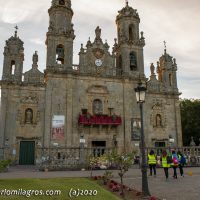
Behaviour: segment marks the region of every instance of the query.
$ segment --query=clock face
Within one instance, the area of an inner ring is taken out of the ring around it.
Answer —
[[[96,59],[95,61],[95,65],[98,67],[102,66],[102,60],[100,59]]]

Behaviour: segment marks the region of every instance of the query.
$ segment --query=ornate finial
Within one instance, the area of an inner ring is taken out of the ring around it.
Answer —
[[[145,39],[144,36],[144,32],[142,30],[141,32],[141,39]]]
[[[90,36],[86,45],[87,48],[91,47],[92,45],[90,38]]]
[[[176,66],[176,59],[174,57],[173,62]]]
[[[117,38],[114,38],[115,46],[117,43]]]
[[[84,52],[83,43],[81,43],[81,47],[80,52],[83,53]]]
[[[17,25],[13,28],[15,28],[15,37],[17,37],[18,26]]]
[[[128,0],[126,0],[126,5],[127,7],[129,3]]]
[[[160,64],[158,60],[157,62],[157,68],[161,67],[160,66]]]
[[[165,55],[167,50],[166,42],[165,40],[164,43],[164,47]]]

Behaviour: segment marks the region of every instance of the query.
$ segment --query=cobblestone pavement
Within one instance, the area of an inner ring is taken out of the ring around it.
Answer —
[[[196,200],[200,199],[200,168],[185,168],[185,177],[181,177],[179,176],[177,180],[172,178],[173,169],[170,169],[170,177],[168,181],[165,180],[164,173],[163,169],[157,169],[157,177],[148,177],[149,183],[149,188],[152,195],[160,198],[163,200]],[[31,167],[18,167],[10,168],[8,173],[0,173],[0,179],[4,179],[27,178],[49,178],[70,177],[90,177],[90,171],[74,171],[52,172],[39,172],[34,169],[36,168],[29,166]],[[125,176],[125,184],[141,191],[141,170],[137,168],[129,170]],[[94,171],[92,175],[103,175],[104,171]],[[114,171],[114,178],[119,182],[118,175],[118,171]],[[192,172],[192,175],[189,173]]]
[[[172,176],[173,172],[173,169],[170,169],[169,174],[170,172],[170,177],[168,181],[165,180],[164,173],[163,169],[158,169],[157,172],[157,176],[155,177],[148,177],[149,187],[150,193],[154,196],[156,196],[163,200],[199,200],[200,198],[200,168],[184,168],[185,176],[183,177],[178,176],[178,179],[174,179]],[[134,177],[134,175],[130,175],[130,177],[126,177],[125,180],[125,185],[127,185],[138,189],[141,190],[141,184],[142,180],[141,177],[138,171],[138,176]],[[192,175],[188,175],[191,173],[192,171]],[[119,178],[115,180],[119,181]],[[179,174],[179,168],[177,171],[178,171]]]

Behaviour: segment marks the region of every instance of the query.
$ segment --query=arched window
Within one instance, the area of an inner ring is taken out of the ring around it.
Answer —
[[[65,0],[59,0],[59,5],[65,5]]]
[[[93,102],[93,113],[94,115],[98,115],[103,114],[103,108],[102,101],[98,99],[95,99]]]
[[[172,86],[172,74],[169,74],[169,85]]]
[[[132,41],[135,39],[134,36],[134,25],[130,25],[129,28],[129,40]]]
[[[14,75],[16,66],[14,59],[13,61],[12,59],[11,64],[11,68],[10,72],[11,70],[11,75]]]
[[[26,108],[25,115],[25,123],[30,124],[34,123],[33,122],[33,110],[29,108],[27,110]]]
[[[137,69],[137,60],[135,52],[131,52],[130,55],[130,70],[132,71],[136,71]]]
[[[64,46],[60,44],[60,45],[57,46],[56,51],[56,63],[59,64],[64,64]]]
[[[156,117],[156,127],[161,127],[162,125],[162,116],[159,114],[157,114]]]

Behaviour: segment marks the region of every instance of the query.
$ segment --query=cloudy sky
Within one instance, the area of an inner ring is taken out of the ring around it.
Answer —
[[[200,98],[200,39],[199,35],[200,29],[200,0],[129,0],[129,4],[138,10],[141,19],[140,30],[145,32],[146,44],[144,50],[146,75],[149,76],[149,67],[151,62],[156,62],[163,52],[164,46],[162,41],[167,40],[167,50],[169,54],[177,59],[178,69],[178,82],[180,90],[183,93],[182,98]],[[32,1],[22,0],[0,0],[0,77],[2,73],[3,59],[3,49],[5,45],[5,41],[14,33],[14,27],[17,23],[19,27],[18,36],[24,41],[25,53],[24,71],[30,70],[32,62],[32,54],[36,49],[39,53],[39,68],[43,71],[45,67],[46,54],[45,37],[48,26],[48,13],[47,11],[51,4],[51,0],[36,0]],[[102,36],[103,40],[107,39],[110,46],[113,47],[113,41],[116,36],[116,29],[115,20],[117,13],[125,4],[125,0],[72,0],[72,5],[74,12],[73,20],[76,37],[74,44],[74,64],[78,64],[78,53],[82,42],[85,45],[89,37],[94,38],[94,29],[99,25],[102,29]]]

